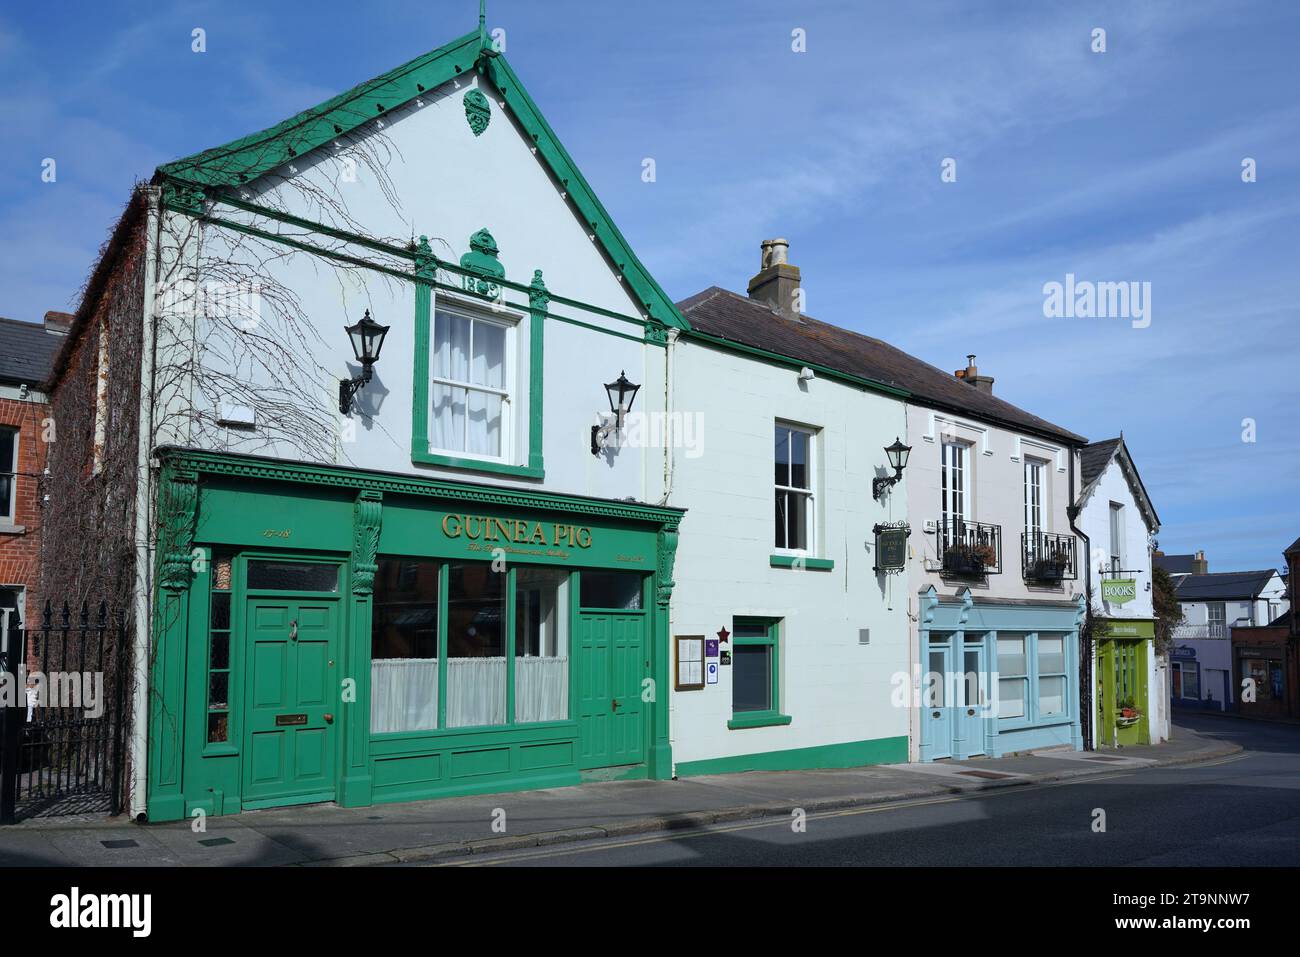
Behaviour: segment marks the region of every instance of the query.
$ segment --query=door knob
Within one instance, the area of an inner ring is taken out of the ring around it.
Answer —
[[[974,716],[975,712],[976,711],[972,708],[971,708],[967,710],[967,715],[970,716]]]
[[[325,722],[329,724],[333,724],[334,717],[332,713],[325,713],[323,717]]]
[[[936,711],[932,712],[932,717],[937,719],[937,718],[941,717],[941,712],[939,711]]]

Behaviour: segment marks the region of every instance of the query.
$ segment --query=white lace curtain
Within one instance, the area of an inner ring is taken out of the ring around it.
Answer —
[[[501,455],[502,398],[498,390],[505,390],[506,328],[499,324],[438,311],[434,321],[433,376],[435,380],[432,389],[432,446],[438,449],[496,456]]]
[[[438,659],[374,659],[371,671],[371,728],[372,734],[436,729],[438,708]],[[506,661],[505,657],[448,659],[447,694],[447,728],[505,725]],[[568,717],[568,657],[527,657],[515,659],[515,722],[562,720]]]

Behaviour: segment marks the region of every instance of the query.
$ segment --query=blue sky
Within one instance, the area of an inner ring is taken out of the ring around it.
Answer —
[[[1300,375],[1296,375],[1300,293],[1300,4],[1275,2],[943,3],[664,0],[653,4],[490,0],[488,26],[505,28],[508,57],[646,264],[675,299],[714,283],[740,291],[757,266],[760,239],[785,235],[802,273],[810,315],[884,338],[948,370],[972,351],[1003,397],[1096,440],[1123,431],[1164,522],[1159,542],[1169,553],[1205,548],[1213,570],[1275,566],[1300,531]],[[0,8],[0,315],[30,320],[71,305],[132,184],[162,163],[264,127],[473,28],[478,6],[471,0],[313,4],[112,2],[21,5]],[[1141,330],[1123,319],[1044,318],[1042,285],[1069,274],[1092,281],[1151,282],[1151,325]],[[57,183],[40,182],[43,158],[58,160]],[[207,53],[190,52],[192,28],[207,30]],[[1106,29],[1106,53],[1090,51],[1092,28]],[[1257,161],[1258,182],[1240,181],[1244,157]],[[940,182],[940,163],[957,160],[957,182]],[[643,158],[656,159],[657,182],[641,182]],[[806,30],[806,53],[791,51],[793,29]],[[1255,420],[1257,441],[1241,441],[1245,418]]]

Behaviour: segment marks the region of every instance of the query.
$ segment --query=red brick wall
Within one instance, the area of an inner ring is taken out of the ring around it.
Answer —
[[[13,523],[26,529],[21,533],[11,533],[0,530],[0,585],[26,585],[25,609],[29,623],[34,624],[39,621],[39,569],[41,516],[41,474],[45,466],[47,449],[43,437],[43,423],[50,415],[49,406],[43,402],[23,401],[0,397],[0,426],[19,428],[16,507]]]

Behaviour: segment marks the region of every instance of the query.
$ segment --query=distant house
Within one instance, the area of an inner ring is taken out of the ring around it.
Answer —
[[[1174,632],[1175,647],[1170,653],[1172,676],[1171,695],[1174,705],[1182,707],[1206,707],[1222,711],[1234,707],[1238,697],[1233,676],[1232,632],[1234,628],[1265,626],[1277,619],[1290,607],[1284,581],[1276,569],[1211,573],[1202,569],[1207,568],[1202,551],[1196,555],[1196,571],[1174,573],[1177,595],[1185,620]],[[1169,559],[1184,556],[1162,556],[1162,565]]]
[[[1289,608],[1285,584],[1276,568],[1249,571],[1191,574],[1178,578],[1176,593],[1184,614],[1184,623],[1175,633],[1175,638],[1196,638],[1227,639],[1229,627],[1267,625]]]
[[[50,311],[42,324],[0,318],[0,630],[4,627],[6,616],[10,627],[19,628],[36,607],[41,506],[40,483],[46,456],[45,424],[50,414],[45,389],[56,352],[63,341],[71,315]]]

